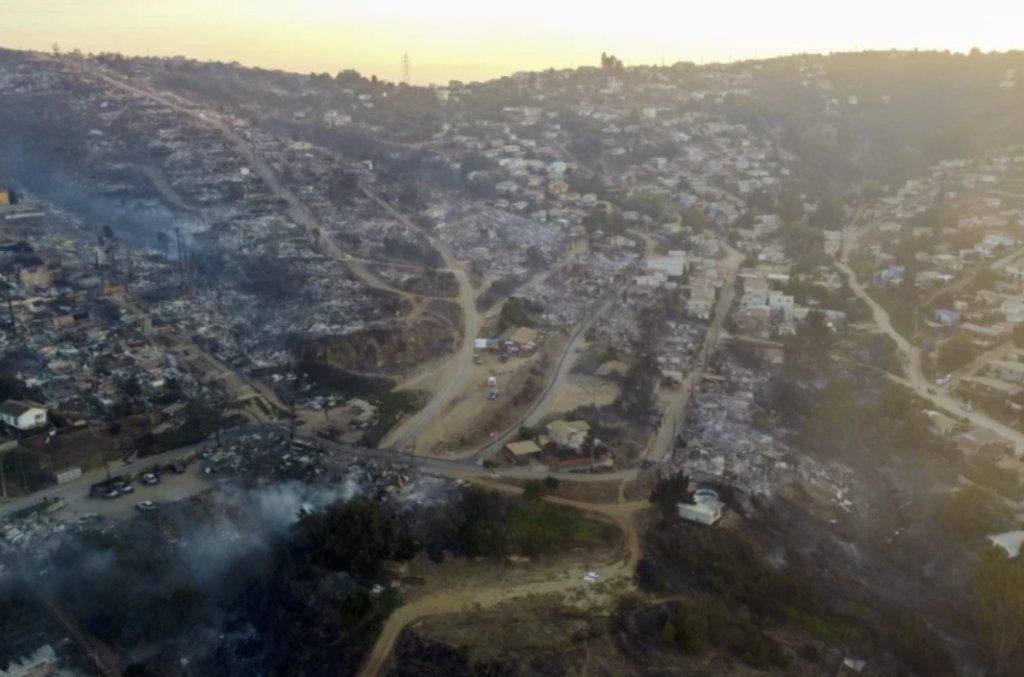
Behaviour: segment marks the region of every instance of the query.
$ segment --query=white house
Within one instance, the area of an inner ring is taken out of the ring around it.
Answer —
[[[590,429],[586,421],[573,421],[569,422],[558,420],[550,423],[547,427],[548,435],[553,442],[560,446],[576,450],[582,446]]]
[[[14,400],[8,400],[0,405],[0,421],[10,427],[20,430],[30,430],[44,426],[48,423],[46,409],[34,403]]]
[[[721,519],[723,505],[715,496],[709,495],[713,492],[707,492],[708,495],[701,495],[705,492],[699,491],[695,496],[695,504],[678,503],[677,508],[680,518],[706,525],[712,525]]]
[[[351,115],[345,114],[335,110],[324,112],[323,118],[325,123],[331,127],[342,126],[351,124],[352,120]]]
[[[777,291],[769,291],[768,296],[768,305],[772,308],[780,308],[792,306],[794,305],[794,297]]]
[[[786,260],[785,254],[780,249],[773,247],[767,247],[758,254],[758,260],[762,262],[773,263],[780,263]]]
[[[668,276],[677,278],[682,276],[685,265],[685,259],[681,257],[652,257],[647,259],[645,266],[647,270],[664,272]]]

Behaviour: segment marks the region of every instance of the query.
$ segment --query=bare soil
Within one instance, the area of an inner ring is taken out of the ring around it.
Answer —
[[[564,351],[567,339],[563,334],[557,334],[550,337],[534,355],[524,358],[513,358],[502,364],[497,356],[481,352],[484,364],[469,364],[460,389],[453,395],[439,415],[420,432],[417,441],[417,454],[456,455],[474,451],[490,439],[492,433],[501,433],[522,416],[542,393],[557,364],[557,358]],[[500,393],[497,400],[487,399],[492,389]],[[497,382],[495,386],[487,386],[488,376],[494,376]],[[546,369],[539,368],[546,362]]]
[[[561,413],[571,411],[583,406],[595,405],[599,407],[610,405],[616,400],[619,394],[619,387],[614,381],[597,377],[571,374],[559,385],[558,392],[549,413]]]

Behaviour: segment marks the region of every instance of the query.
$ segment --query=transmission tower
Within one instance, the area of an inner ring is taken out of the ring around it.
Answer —
[[[412,72],[411,60],[408,54],[404,54],[401,61],[402,75],[402,82],[408,85],[411,84],[411,70]]]

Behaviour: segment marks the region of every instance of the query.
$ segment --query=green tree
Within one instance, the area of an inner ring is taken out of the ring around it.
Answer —
[[[675,645],[677,637],[677,632],[675,627],[671,621],[666,621],[663,627],[662,634],[662,638],[665,643],[671,645]]]
[[[371,578],[376,576],[384,560],[398,555],[402,545],[398,529],[393,519],[384,514],[381,504],[363,497],[357,497],[347,502],[338,501],[331,504],[322,512],[302,513],[296,528],[299,545],[306,553],[311,564],[336,571],[347,571],[356,576]]]
[[[804,218],[805,212],[802,197],[799,188],[794,184],[790,183],[784,187],[779,196],[776,209],[779,215],[785,223],[792,223]]]
[[[975,600],[975,614],[979,636],[991,662],[993,673],[996,677],[1008,677],[1016,672],[1019,665],[1014,662],[1024,640],[1024,567],[1019,561],[1011,560],[1001,547],[993,546],[984,551],[972,577]]]
[[[524,500],[530,507],[535,508],[536,506],[547,493],[547,489],[543,481],[537,480],[529,480],[524,486],[522,495]]]
[[[967,485],[946,498],[942,506],[940,517],[941,524],[951,535],[960,540],[980,538],[997,530],[1005,513],[997,499],[982,488],[972,485]]]
[[[835,230],[841,226],[844,218],[844,204],[843,199],[839,196],[833,195],[822,198],[819,202],[815,210],[810,216],[809,223],[815,228],[827,230]]]
[[[959,334],[942,345],[939,351],[938,361],[940,366],[944,371],[951,372],[968,364],[975,357],[976,351],[974,344],[970,337],[964,334]]]
[[[649,497],[649,502],[656,507],[666,517],[676,514],[678,503],[693,503],[693,496],[689,489],[690,482],[688,476],[682,472],[670,477],[660,479]]]
[[[1014,325],[1014,327],[1012,336],[1014,347],[1019,348],[1024,348],[1024,323]]]

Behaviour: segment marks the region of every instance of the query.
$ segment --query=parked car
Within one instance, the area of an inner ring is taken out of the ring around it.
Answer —
[[[156,504],[151,501],[142,501],[137,503],[136,507],[141,511],[151,511],[156,509]]]
[[[156,474],[152,473],[145,473],[141,478],[141,483],[146,486],[153,486],[159,484],[159,478]]]
[[[124,482],[118,482],[113,485],[114,490],[118,491],[121,494],[128,494],[133,493],[134,489],[130,483]]]
[[[115,499],[119,497],[121,493],[115,489],[110,489],[101,493],[100,496],[105,499]]]
[[[170,470],[175,474],[184,474],[186,471],[186,467],[183,463],[175,462],[170,465]]]
[[[935,385],[940,387],[949,384],[952,378],[952,374],[948,374],[936,380]]]

